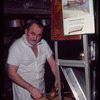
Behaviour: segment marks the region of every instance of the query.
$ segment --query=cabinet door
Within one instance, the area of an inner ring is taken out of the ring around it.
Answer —
[[[51,40],[80,40],[81,39],[81,35],[74,35],[68,36],[64,36],[63,29],[63,20],[62,7],[62,3],[61,2],[63,1],[59,0],[52,0],[51,5]]]

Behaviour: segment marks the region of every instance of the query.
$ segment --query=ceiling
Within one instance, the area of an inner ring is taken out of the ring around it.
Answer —
[[[50,15],[51,14],[50,10],[51,6],[50,0],[4,0],[4,14],[43,14]]]

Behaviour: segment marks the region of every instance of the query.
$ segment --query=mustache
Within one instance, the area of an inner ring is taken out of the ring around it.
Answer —
[[[37,40],[33,40],[33,39],[31,40],[37,42]]]

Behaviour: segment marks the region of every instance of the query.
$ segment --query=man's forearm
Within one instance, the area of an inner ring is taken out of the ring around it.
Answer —
[[[28,91],[32,91],[30,90],[34,87],[32,85],[27,82],[17,73],[12,73],[14,74],[9,74],[9,78],[13,80],[15,83],[28,90]]]
[[[53,74],[55,78],[56,81],[57,79],[57,75],[56,70],[56,66],[55,66],[51,68]]]
[[[51,70],[55,78],[55,80],[57,80],[56,67],[56,63],[52,55],[48,60],[48,62],[51,68]]]

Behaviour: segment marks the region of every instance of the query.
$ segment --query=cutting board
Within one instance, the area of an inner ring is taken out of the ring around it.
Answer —
[[[43,97],[39,99],[34,99],[37,100],[59,100],[59,97],[58,96],[53,99],[48,99],[45,97]],[[62,100],[72,100],[72,98],[66,97],[62,97]]]

